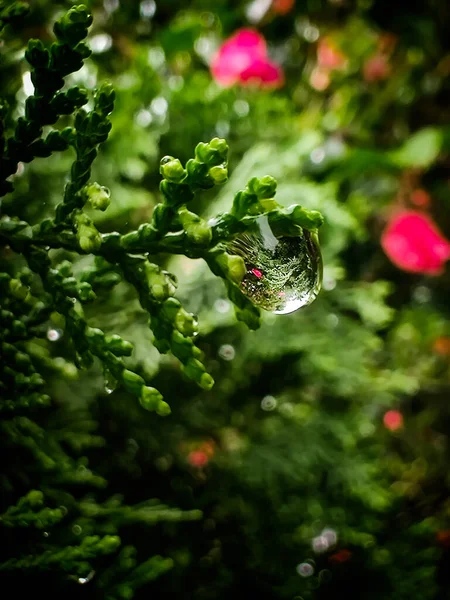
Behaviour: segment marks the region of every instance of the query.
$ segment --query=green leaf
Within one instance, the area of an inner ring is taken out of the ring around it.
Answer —
[[[399,149],[389,153],[392,160],[395,164],[401,167],[408,167],[425,168],[430,166],[437,158],[441,150],[443,142],[443,137],[442,132],[434,128],[429,127],[421,130],[412,135]]]

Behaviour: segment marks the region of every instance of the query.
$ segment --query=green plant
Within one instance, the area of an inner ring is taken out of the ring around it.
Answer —
[[[175,521],[197,519],[201,512],[170,510],[157,502],[129,508],[113,497],[101,504],[81,500],[75,507],[73,496],[60,490],[62,484],[81,482],[101,489],[106,482],[68,454],[60,441],[38,424],[35,409],[50,406],[47,375],[55,370],[70,378],[99,359],[108,383],[113,379],[138,398],[142,407],[165,416],[171,409],[160,393],[143,378],[126,358],[132,356],[134,346],[115,333],[109,334],[88,324],[83,307],[95,302],[98,294],[126,281],[134,290],[147,314],[157,350],[171,353],[181,362],[184,373],[207,391],[214,383],[202,362],[202,353],[193,343],[199,327],[195,315],[188,313],[174,296],[177,280],[157,263],[157,254],[166,253],[204,259],[212,272],[224,280],[229,296],[236,308],[237,318],[255,330],[259,325],[259,311],[242,292],[239,285],[246,271],[243,258],[230,253],[228,243],[246,232],[263,213],[279,235],[298,236],[302,229],[315,232],[322,222],[320,213],[295,206],[284,209],[273,200],[277,184],[272,177],[252,178],[244,190],[236,194],[231,210],[208,222],[187,208],[197,192],[222,184],[227,180],[227,143],[219,137],[195,147],[195,157],[183,165],[172,156],[161,159],[161,202],[155,206],[151,221],[126,234],[98,232],[87,209],[106,211],[111,200],[108,189],[91,180],[91,168],[101,145],[107,140],[111,125],[109,116],[114,106],[114,92],[109,84],[102,85],[91,98],[87,91],[77,86],[67,87],[65,77],[81,68],[90,51],[84,40],[93,18],[82,4],[69,9],[54,25],[55,41],[48,47],[38,40],[30,40],[25,55],[30,67],[35,92],[26,99],[24,115],[15,119],[5,102],[1,103],[0,189],[3,197],[14,190],[14,175],[21,164],[68,150],[75,154],[62,198],[53,216],[31,223],[15,215],[14,202],[9,202],[0,220],[0,238],[4,260],[0,277],[1,299],[1,323],[0,410],[5,416],[1,426],[8,449],[23,453],[46,475],[38,484],[44,491],[30,490],[17,497],[13,473],[4,477],[12,502],[3,513],[1,526],[12,529],[26,527],[42,530],[60,524],[71,527],[73,538],[81,527],[90,534],[64,548],[39,549],[24,557],[7,558],[0,566],[2,571],[63,569],[80,581],[89,577],[94,558],[117,552],[121,542],[117,532],[123,522]],[[124,548],[118,556],[122,578],[119,584],[115,573],[102,575],[110,590],[107,597],[130,597],[137,586],[171,567],[171,561],[157,556],[138,566],[131,549]],[[52,357],[48,342],[59,333],[50,325],[54,319],[64,324],[64,334],[69,344],[71,356]],[[3,2],[0,8],[0,23],[5,24],[22,19],[27,9],[20,2],[8,7]],[[73,263],[79,255],[91,257],[91,264],[75,277]],[[103,443],[87,430],[83,443],[88,447]],[[105,515],[115,513],[113,530],[98,523]],[[32,466],[24,487],[30,489],[37,483]]]

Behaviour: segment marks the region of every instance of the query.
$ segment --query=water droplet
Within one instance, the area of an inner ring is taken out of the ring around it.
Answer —
[[[261,404],[261,408],[266,411],[271,411],[275,409],[277,405],[277,401],[276,398],[270,395],[267,395],[262,399]]]
[[[78,578],[78,583],[83,584],[85,584],[92,580],[95,574],[95,571],[91,571],[87,576],[83,578],[83,577]]]
[[[76,524],[72,526],[72,532],[76,535],[80,535],[82,533],[82,529],[80,525]]]
[[[230,361],[234,359],[235,355],[235,350],[233,346],[229,344],[224,344],[220,346],[218,353],[221,358],[227,361]]]
[[[104,387],[106,394],[110,394],[116,389],[117,385],[117,381],[115,377],[106,369],[104,371]]]
[[[243,257],[247,271],[241,283],[241,290],[256,306],[276,314],[289,314],[311,303],[320,291],[322,280],[322,260],[317,234],[299,228],[299,236],[277,236],[269,224],[267,217],[263,215],[256,220],[252,231],[239,236],[228,245],[228,252]]]
[[[50,532],[44,531],[43,534],[44,537],[47,538],[48,538],[50,534],[48,533]]]
[[[48,340],[54,342],[59,340],[63,333],[61,329],[54,329],[52,328],[47,331],[47,336]]]
[[[199,322],[198,316],[196,314],[192,314],[192,320],[193,318],[192,325],[194,329],[194,330],[192,334],[192,337],[197,337],[199,332],[198,330]]]
[[[310,577],[314,572],[314,567],[309,563],[305,562],[298,565],[297,564],[296,570],[299,575],[306,578],[306,577]]]

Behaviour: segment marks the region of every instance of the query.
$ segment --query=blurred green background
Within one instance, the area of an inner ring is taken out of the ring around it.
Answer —
[[[165,419],[144,411],[125,391],[108,388],[98,367],[76,376],[67,368],[53,375],[50,392],[56,406],[36,419],[76,462],[80,480],[49,485],[44,467],[27,468],[26,458],[9,448],[2,481],[2,510],[30,489],[52,489],[58,505],[68,506],[67,518],[46,531],[2,530],[1,562],[39,549],[57,552],[93,533],[119,533],[124,546],[133,547],[139,564],[158,554],[172,560],[158,577],[126,576],[104,556],[96,559],[95,568],[83,579],[61,570],[1,572],[2,579],[22,599],[33,585],[48,598],[181,598],[203,600],[221,598],[296,599],[450,599],[449,427],[450,423],[450,274],[443,264],[441,273],[413,272],[397,267],[381,246],[383,230],[400,209],[429,215],[445,237],[450,237],[450,5],[447,0],[404,2],[336,0],[192,0],[108,0],[86,2],[95,17],[88,41],[94,54],[70,80],[91,89],[108,79],[117,93],[112,132],[94,165],[94,179],[111,188],[111,207],[103,214],[91,214],[100,230],[128,232],[149,219],[159,196],[159,159],[167,153],[187,161],[198,142],[224,136],[230,145],[230,181],[219,191],[206,192],[196,200],[195,209],[207,217],[229,208],[233,195],[253,176],[272,175],[278,179],[278,199],[282,205],[297,203],[322,212],[326,221],[320,233],[324,262],[323,290],[312,305],[288,316],[264,315],[262,328],[253,333],[237,322],[223,286],[202,263],[181,257],[160,257],[161,262],[179,278],[178,296],[200,319],[198,342],[217,385],[206,393],[182,375],[175,360],[154,350],[145,316],[129,286],[122,284],[86,310],[90,324],[134,342],[139,368],[169,400],[173,414]],[[0,88],[19,116],[33,87],[23,52],[29,37],[51,40],[51,23],[73,3],[33,0],[25,29],[9,31],[1,52]],[[242,28],[254,28],[266,39],[268,56],[285,74],[278,88],[268,88],[257,80],[224,88],[211,76],[210,63],[223,42]],[[7,211],[35,223],[55,210],[73,157],[69,151],[25,165],[15,176],[15,193],[2,200]],[[156,498],[165,505],[194,513],[152,520],[135,506]],[[63,329],[49,347],[54,357],[69,356]],[[127,515],[113,510],[120,502],[136,507]],[[80,273],[89,259],[83,258],[74,265]],[[105,591],[116,576],[115,591]]]

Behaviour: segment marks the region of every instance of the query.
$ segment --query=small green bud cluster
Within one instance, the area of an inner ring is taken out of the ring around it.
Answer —
[[[96,295],[88,281],[79,281],[73,276],[72,269],[72,264],[66,260],[58,264],[54,269],[50,269],[48,273],[49,284],[55,286],[55,290],[60,289],[65,296],[71,298],[70,302],[66,306],[71,306],[73,302],[73,299],[77,299],[82,303],[88,303],[93,301],[96,299]]]
[[[185,204],[191,200],[195,191],[202,189],[209,189],[217,185],[225,183],[228,177],[227,160],[228,147],[226,141],[215,137],[211,142],[198,144],[195,150],[195,158],[188,160],[184,169],[178,158],[167,156],[162,159],[160,165],[160,172],[163,178],[160,188],[167,204],[176,205]]]
[[[92,221],[86,214],[81,212],[75,215],[75,222],[77,230],[77,235],[80,246],[85,252],[89,253],[97,251],[101,247],[102,239],[100,234],[94,225]]]
[[[95,182],[84,187],[81,193],[85,195],[85,199],[94,209],[104,211],[107,209],[110,203],[110,192],[107,187],[102,186]]]
[[[178,217],[181,225],[184,230],[189,241],[196,245],[205,247],[210,245],[212,238],[212,232],[211,228],[206,221],[194,213],[189,211],[186,207],[180,207],[178,210]]]
[[[245,190],[238,192],[235,196],[232,208],[231,213],[236,219],[241,220],[244,216],[265,213],[271,204],[266,201],[271,200],[275,196],[277,183],[275,179],[269,176],[259,179],[255,177],[249,180]],[[278,206],[274,202],[273,207]]]
[[[46,529],[53,526],[61,521],[64,517],[64,512],[59,508],[54,508],[46,507],[44,501],[44,495],[41,491],[35,490],[31,490],[14,505],[10,506],[0,517],[2,525],[8,527],[27,527],[32,526],[38,529]]]

